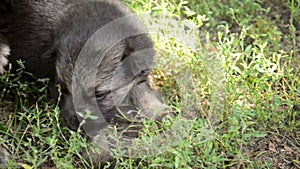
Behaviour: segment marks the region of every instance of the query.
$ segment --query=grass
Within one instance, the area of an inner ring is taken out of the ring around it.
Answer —
[[[164,93],[169,104],[178,114],[175,118],[166,117],[160,126],[148,120],[143,122],[144,129],[140,133],[140,141],[135,143],[131,150],[136,153],[124,158],[122,149],[115,149],[112,153],[116,161],[116,168],[274,168],[284,164],[284,168],[300,167],[300,76],[299,25],[300,0],[275,1],[261,0],[256,1],[250,0],[240,1],[226,0],[222,1],[194,0],[185,1],[181,0],[172,1],[166,0],[157,1],[147,0],[123,0],[144,22],[149,29],[157,51],[157,66],[151,74],[152,87],[159,89]],[[92,168],[91,164],[84,160],[80,154],[81,149],[88,146],[84,137],[80,136],[80,130],[72,131],[65,127],[60,119],[60,112],[58,106],[50,103],[46,96],[47,90],[47,79],[42,79],[37,83],[21,83],[19,79],[23,73],[21,69],[17,75],[7,74],[0,76],[1,102],[6,105],[14,105],[4,111],[15,112],[8,115],[6,121],[0,123],[0,144],[7,149],[14,155],[7,168],[44,168],[49,165],[55,168]],[[152,17],[148,17],[143,13],[151,13]],[[278,9],[278,3],[282,8]]]

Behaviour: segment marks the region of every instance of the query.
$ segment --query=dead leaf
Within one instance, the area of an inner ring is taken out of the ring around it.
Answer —
[[[294,150],[288,146],[286,145],[284,145],[284,149],[288,152],[294,152]]]
[[[269,150],[273,152],[277,153],[276,147],[275,144],[274,144],[271,142],[269,142]]]
[[[274,138],[276,142],[281,143],[283,141],[281,139],[274,135],[273,138]]]

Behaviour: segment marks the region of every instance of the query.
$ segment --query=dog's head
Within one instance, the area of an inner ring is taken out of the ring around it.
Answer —
[[[147,35],[147,31],[139,20],[135,16],[131,15],[125,10],[116,5],[109,5],[110,9],[105,8],[105,15],[97,12],[95,6],[90,6],[86,3],[85,10],[89,9],[93,12],[84,13],[79,16],[73,16],[73,21],[65,26],[68,28],[56,37],[55,43],[51,49],[41,57],[50,62],[55,62],[56,70],[56,81],[61,85],[62,91],[61,107],[62,115],[69,126],[74,129],[78,127],[79,122],[84,117],[78,116],[77,112],[85,113],[88,109],[99,119],[89,123],[105,123],[104,119],[109,122],[116,113],[118,107],[125,101],[132,86],[142,81],[146,80],[150,69],[154,63],[154,53],[152,41]]]

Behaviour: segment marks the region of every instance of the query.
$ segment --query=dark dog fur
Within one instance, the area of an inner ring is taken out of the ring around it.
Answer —
[[[19,59],[25,60],[25,69],[40,78],[47,77],[51,79],[52,84],[59,84],[62,88],[62,99],[60,105],[63,118],[69,127],[73,129],[77,128],[80,122],[74,107],[78,106],[88,109],[89,101],[95,101],[105,120],[109,123],[113,119],[124,102],[128,99],[130,103],[129,109],[139,108],[146,116],[156,118],[157,116],[152,114],[151,110],[157,109],[162,110],[164,106],[149,87],[147,83],[147,77],[151,68],[154,63],[154,53],[152,41],[145,32],[145,29],[140,21],[134,17],[129,17],[125,22],[118,26],[114,26],[105,34],[99,36],[104,39],[94,39],[90,40],[90,44],[84,47],[90,37],[99,29],[112,22],[125,16],[131,15],[131,13],[125,6],[114,0],[99,0],[95,1],[89,0],[15,0],[0,2],[1,17],[7,27],[0,25],[7,39],[11,49],[11,53],[8,58],[14,69],[18,68],[16,62]],[[74,103],[73,88],[74,80],[75,64],[78,64],[78,59],[82,67],[90,73],[93,66],[89,66],[90,63],[100,63],[96,69],[95,77],[83,73],[76,75],[82,88],[84,101]],[[97,135],[97,130],[100,130],[103,119],[100,116],[100,120],[90,121],[88,127],[93,131],[88,134],[92,137]],[[117,38],[122,36],[128,32],[136,32],[141,34],[139,34],[118,40]],[[93,60],[90,62],[81,64],[80,60]],[[2,56],[0,52],[0,62]]]

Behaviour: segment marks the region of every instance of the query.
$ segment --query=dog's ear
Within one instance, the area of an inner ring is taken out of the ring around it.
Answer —
[[[54,62],[57,58],[58,54],[57,56],[57,51],[55,46],[52,47],[41,56],[41,59],[45,62],[49,63],[50,62]]]

